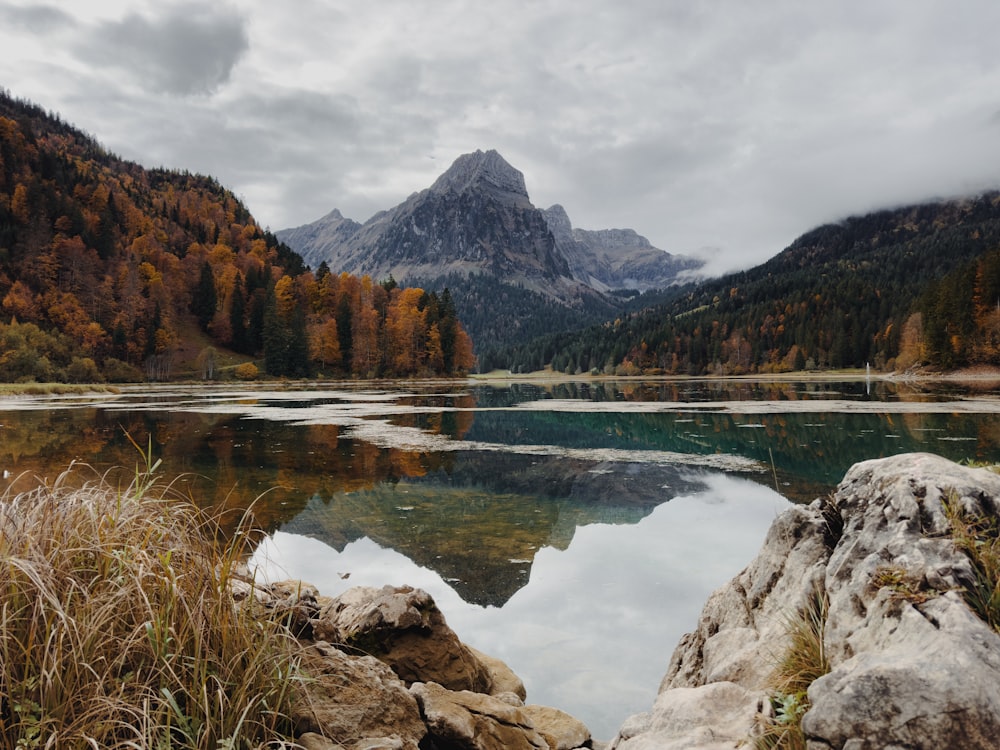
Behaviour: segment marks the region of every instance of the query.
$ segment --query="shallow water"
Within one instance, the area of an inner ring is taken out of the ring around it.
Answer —
[[[519,384],[497,387],[472,383],[330,384],[305,389],[184,386],[127,389],[117,396],[8,399],[0,403],[0,487],[27,488],[78,460],[101,472],[121,466],[126,480],[139,457],[130,439],[152,450],[175,485],[202,505],[230,509],[233,522],[253,503],[255,522],[270,534],[256,556],[275,576],[303,578],[332,596],[350,585],[412,584],[428,589],[464,641],[506,660],[525,679],[531,702],[548,703],[580,716],[599,738],[609,739],[626,714],[649,709],[678,637],[693,627],[706,595],[741,569],[755,555],[772,517],[791,501],[802,503],[832,490],[850,464],[869,458],[926,449],[955,459],[1000,460],[1000,399],[992,387],[849,382],[684,381],[680,382]]]

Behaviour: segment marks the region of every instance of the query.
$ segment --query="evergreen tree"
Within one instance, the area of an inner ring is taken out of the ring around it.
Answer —
[[[288,374],[289,360],[289,350],[287,333],[277,313],[274,294],[270,293],[267,297],[263,312],[262,339],[265,372],[270,375],[280,377]]]
[[[199,280],[194,290],[190,307],[191,311],[195,316],[202,331],[207,331],[209,325],[212,321],[216,312],[217,300],[214,275],[211,266],[207,260],[202,265]]]
[[[247,326],[245,318],[246,308],[246,301],[243,289],[242,277],[238,272],[234,282],[234,287],[231,300],[230,317],[230,324],[233,350],[242,353],[248,353],[248,343]]]

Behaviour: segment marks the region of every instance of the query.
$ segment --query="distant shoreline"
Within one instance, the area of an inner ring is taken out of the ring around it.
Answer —
[[[709,381],[713,382],[732,381],[759,382],[802,381],[850,381],[870,379],[895,382],[972,381],[1000,381],[1000,367],[980,366],[945,372],[927,370],[882,372],[873,371],[869,373],[861,368],[830,370],[807,370],[776,373],[754,373],[735,375],[620,375],[569,374],[543,370],[519,374],[506,373],[502,371],[470,375],[469,379],[479,382],[576,382],[584,381],[605,382],[625,381],[630,382],[686,382]]]
[[[546,370],[516,374],[504,371],[495,371],[464,376],[403,379],[393,378],[316,380],[259,379],[254,381],[184,380],[151,383],[145,382],[112,384],[90,383],[0,383],[0,399],[24,396],[57,396],[61,395],[118,394],[125,388],[197,384],[212,385],[238,384],[245,387],[281,385],[285,388],[341,383],[360,384],[409,383],[433,381],[440,382],[462,382],[480,384],[500,384],[523,383],[552,384],[574,382],[608,383],[613,382],[644,383],[695,382],[832,382],[875,380],[894,382],[937,382],[1000,383],[1000,367],[978,366],[945,372],[924,370],[883,372],[868,372],[860,368],[729,375],[656,375],[570,374]]]

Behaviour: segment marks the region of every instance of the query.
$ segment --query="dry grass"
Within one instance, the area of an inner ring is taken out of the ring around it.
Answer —
[[[50,486],[1,500],[0,517],[0,748],[242,748],[278,746],[292,734],[287,715],[299,677],[294,638],[278,623],[259,619],[234,603],[227,586],[243,551],[233,546],[220,550],[217,524],[152,480],[149,471],[138,471],[129,487],[114,487],[103,477],[80,483],[80,467],[72,468]]]
[[[0,383],[0,397],[11,396],[45,396],[68,395],[84,395],[94,393],[114,394],[121,391],[118,387],[106,384],[79,384],[57,383]]]
[[[826,653],[823,636],[827,610],[826,594],[816,591],[810,599],[805,609],[787,619],[787,631],[790,641],[786,649],[777,662],[769,680],[774,716],[763,728],[763,733],[754,741],[757,749],[805,750],[806,744],[801,728],[801,719],[810,706],[807,693],[809,687],[816,679],[829,672],[830,668]]]
[[[968,513],[963,508],[958,496],[953,491],[943,502],[944,511],[950,523],[952,539],[958,549],[962,550],[970,560],[974,578],[973,582],[963,590],[963,597],[973,611],[996,631],[1000,633],[1000,529],[997,518]]]

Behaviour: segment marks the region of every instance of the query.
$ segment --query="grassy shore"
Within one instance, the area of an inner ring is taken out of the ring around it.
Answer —
[[[258,617],[249,606],[236,606],[228,586],[245,549],[222,541],[219,524],[156,483],[147,471],[139,471],[129,486],[114,485],[104,477],[80,477],[88,470],[77,467],[46,487],[1,500],[0,507],[0,723],[0,748],[242,748],[283,746],[292,731],[288,717],[299,678],[295,640],[282,624]]]
[[[56,395],[67,395],[95,393],[105,394],[110,393],[118,393],[120,389],[115,386],[104,384],[77,384],[55,383],[0,383],[0,398],[7,396],[37,395],[41,396]]]

